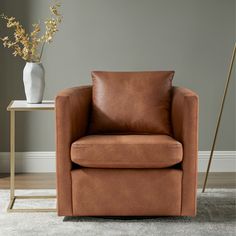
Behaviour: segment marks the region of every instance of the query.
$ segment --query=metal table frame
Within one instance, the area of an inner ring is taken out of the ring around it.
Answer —
[[[7,212],[55,212],[57,208],[20,208],[14,209],[14,204],[17,199],[53,199],[57,197],[55,196],[16,196],[15,193],[15,112],[20,111],[20,112],[33,111],[53,111],[55,110],[55,106],[54,101],[44,101],[40,104],[27,104],[26,101],[20,100],[13,100],[9,105],[6,110],[10,112],[10,201],[7,210]]]

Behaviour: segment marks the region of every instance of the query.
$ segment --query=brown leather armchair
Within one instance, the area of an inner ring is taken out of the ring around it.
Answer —
[[[115,73],[95,73],[93,75],[93,86],[85,86],[67,89],[59,93],[56,99],[57,165],[57,189],[58,215],[63,216],[161,216],[165,215],[182,216],[195,216],[196,210],[197,166],[198,138],[198,96],[193,92],[184,88],[173,87],[169,84],[159,88],[159,82],[168,80],[149,79],[150,75],[159,77],[159,72]],[[156,119],[152,119],[152,112],[146,109],[146,104],[141,102],[150,96],[154,96],[153,102],[159,101],[163,102],[164,91],[168,87],[170,97],[169,106],[165,107],[150,103],[150,107],[156,107],[163,110],[156,114]],[[137,76],[144,79],[126,84],[128,80],[122,80],[111,88],[107,85],[109,80],[112,84],[117,82],[122,77],[128,78]],[[166,133],[154,124],[156,120],[161,123],[165,122],[169,118],[170,126]],[[123,127],[119,126],[124,116],[124,121],[131,119],[131,125],[125,122]],[[121,89],[127,91],[127,97],[120,95]],[[103,126],[98,127],[97,120],[101,124],[104,120]],[[139,126],[147,118],[147,124]],[[118,124],[112,133],[116,120]],[[133,95],[134,88],[139,92]],[[164,116],[162,120],[158,120],[160,116]],[[151,86],[143,89],[146,84]],[[147,126],[154,121],[153,126]],[[163,74],[170,77],[170,73]],[[146,93],[143,97],[140,93]],[[138,90],[140,84],[142,89]],[[157,86],[154,81],[158,81]],[[151,90],[156,86],[155,90]]]

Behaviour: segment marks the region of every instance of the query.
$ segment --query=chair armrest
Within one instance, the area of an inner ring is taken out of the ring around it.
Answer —
[[[72,164],[70,155],[70,151],[72,142],[85,135],[88,123],[89,117],[89,113],[91,101],[92,93],[92,86],[81,86],[83,87],[78,87],[67,89],[61,92],[57,95],[55,104],[56,110],[56,159],[57,181],[58,212],[59,215],[72,215],[72,211],[71,192],[72,192],[71,185],[71,174]]]
[[[183,147],[183,158],[182,167],[183,171],[182,186],[182,214],[185,215],[194,216],[196,213],[196,201],[197,179],[197,169],[198,147],[198,95],[190,90],[183,88],[173,87],[172,95],[172,103],[171,118],[172,122],[173,134],[175,139],[182,143]]]

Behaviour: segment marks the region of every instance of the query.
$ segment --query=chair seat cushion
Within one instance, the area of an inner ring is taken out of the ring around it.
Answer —
[[[171,137],[166,135],[90,135],[81,138],[73,143],[71,149],[71,158],[73,162],[83,167],[102,168],[164,168],[172,166],[182,161],[183,153],[182,148],[182,144]]]

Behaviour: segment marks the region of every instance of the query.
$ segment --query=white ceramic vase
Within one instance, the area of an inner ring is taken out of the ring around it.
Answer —
[[[25,92],[27,103],[41,103],[43,99],[43,97],[45,86],[45,71],[43,66],[42,63],[27,62],[24,68],[23,73],[23,79]]]

